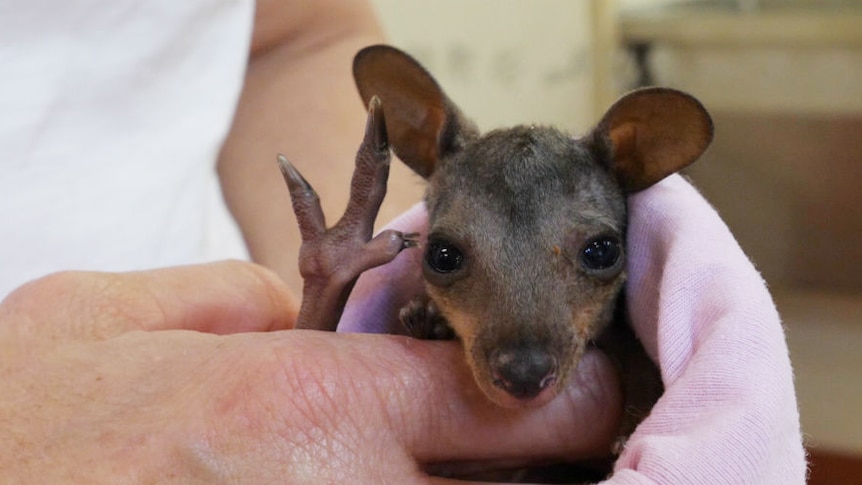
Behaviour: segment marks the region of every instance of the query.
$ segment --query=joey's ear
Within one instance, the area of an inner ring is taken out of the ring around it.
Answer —
[[[473,123],[462,116],[459,109],[451,102],[431,75],[414,59],[398,49],[384,45],[374,45],[363,49],[355,56],[353,64],[354,77],[360,94],[366,107],[375,94],[381,99],[390,143],[398,157],[417,173],[426,178],[432,174],[438,161],[445,156],[461,149],[466,141],[477,136],[478,132]]]
[[[692,163],[705,151],[713,138],[713,124],[710,116],[700,102],[690,95],[676,90],[665,88],[644,88],[632,92],[624,96],[611,106],[593,132],[593,142],[601,146],[607,155],[606,159],[625,192],[636,192],[644,189]]]

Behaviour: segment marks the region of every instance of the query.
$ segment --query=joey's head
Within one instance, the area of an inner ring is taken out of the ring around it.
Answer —
[[[543,404],[556,395],[587,346],[610,322],[625,275],[626,194],[646,188],[697,159],[712,139],[712,125],[708,114],[694,98],[678,91],[659,88],[637,90],[616,101],[590,134],[578,140],[550,127],[521,126],[480,134],[443,92],[434,79],[413,59],[393,47],[373,46],[360,51],[353,65],[359,91],[366,103],[376,94],[382,101],[390,142],[398,157],[429,182],[426,195],[429,223],[423,268],[428,294],[465,346],[467,361],[481,390],[494,402],[511,407]]]

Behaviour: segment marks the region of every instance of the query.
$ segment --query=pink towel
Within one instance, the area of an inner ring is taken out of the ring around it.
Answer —
[[[635,430],[618,461],[609,484],[805,484],[806,466],[791,367],[780,319],[764,282],[713,209],[692,186],[677,174],[629,198],[628,269],[627,302],[634,327],[652,358],[659,363],[666,391],[646,420]],[[407,251],[389,265],[367,272],[357,285],[343,320],[342,331],[388,331],[401,305],[420,289],[419,251]],[[426,218],[420,205],[393,222],[392,227],[410,230],[422,229]]]

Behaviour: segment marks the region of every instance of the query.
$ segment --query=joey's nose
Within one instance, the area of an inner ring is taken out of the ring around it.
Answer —
[[[512,350],[498,351],[491,356],[489,364],[494,384],[516,398],[521,399],[530,399],[535,397],[555,382],[557,368],[556,359],[546,351],[532,348],[521,348]]]

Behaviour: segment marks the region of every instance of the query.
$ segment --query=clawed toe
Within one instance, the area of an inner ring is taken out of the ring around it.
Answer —
[[[278,155],[278,163],[288,187],[302,238],[299,267],[304,280],[302,304],[296,327],[326,330],[335,330],[348,296],[359,275],[366,270],[390,262],[400,251],[419,245],[419,236],[415,233],[404,234],[397,231],[385,231],[371,239],[374,222],[385,194],[391,156],[389,152],[385,120],[380,100],[374,96],[370,103],[365,135],[358,151],[347,209],[339,221],[332,227],[327,229],[319,198],[311,185],[283,155]]]
[[[401,233],[402,245],[402,249],[407,249],[409,248],[418,247],[420,243],[420,233]]]
[[[278,154],[277,161],[280,169],[289,190],[294,213],[295,213],[303,242],[314,240],[325,232],[326,228],[325,219],[318,195],[309,183],[284,155]]]

